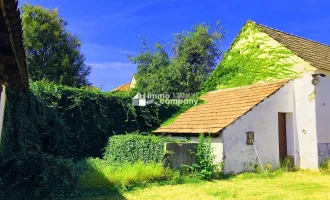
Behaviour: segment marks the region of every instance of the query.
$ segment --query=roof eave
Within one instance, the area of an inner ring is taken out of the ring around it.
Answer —
[[[10,37],[10,41],[12,49],[14,53],[17,64],[19,69],[21,81],[24,88],[29,88],[29,80],[28,69],[26,61],[26,56],[25,49],[23,41],[22,24],[20,16],[20,12],[18,8],[18,1],[16,0],[0,0],[0,4],[3,16],[6,22],[8,31]]]

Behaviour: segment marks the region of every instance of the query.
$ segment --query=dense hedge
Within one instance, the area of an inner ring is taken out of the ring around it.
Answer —
[[[160,122],[172,113],[177,108],[165,108],[161,106],[133,107],[131,104],[131,97],[128,93],[123,94],[119,93],[105,93],[98,90],[86,88],[74,88],[43,82],[31,82],[29,92],[17,91],[10,88],[7,89],[7,99],[4,126],[2,137],[2,148],[1,152],[4,157],[8,157],[18,152],[39,151],[57,156],[61,156],[69,158],[80,159],[87,157],[101,156],[108,140],[109,136],[139,130],[146,131],[158,126]]]
[[[70,195],[79,181],[79,174],[74,170],[72,161],[69,159],[58,158],[47,154],[34,152],[32,153],[19,154],[7,159],[0,159],[0,199],[12,200],[51,199],[62,199],[65,197]]]
[[[114,164],[131,163],[135,163],[139,161],[146,163],[154,162],[155,163],[164,161],[165,152],[164,151],[164,143],[170,140],[168,137],[160,137],[152,135],[130,134],[125,135],[115,136],[110,138],[104,155],[104,159],[109,162]]]

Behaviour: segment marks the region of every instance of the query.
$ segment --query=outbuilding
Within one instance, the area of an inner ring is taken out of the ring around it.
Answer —
[[[279,167],[281,160],[287,157],[291,158],[295,166],[304,169],[317,169],[322,161],[330,157],[330,46],[309,40],[280,31],[249,21],[245,26],[252,24],[258,27],[258,33],[252,33],[251,37],[261,37],[266,40],[267,46],[271,45],[286,48],[294,53],[290,59],[294,61],[291,69],[297,73],[279,78],[267,78],[254,84],[234,88],[220,89],[206,93],[202,98],[206,102],[193,108],[182,114],[170,125],[160,127],[155,133],[166,133],[176,138],[189,139],[196,143],[200,133],[212,135],[212,144],[217,161],[224,162],[224,173],[238,173],[253,170],[253,166],[260,165],[258,154],[262,165],[269,164],[274,167]],[[243,45],[247,42],[246,38],[237,38],[235,44]],[[284,61],[279,58],[279,62]]]

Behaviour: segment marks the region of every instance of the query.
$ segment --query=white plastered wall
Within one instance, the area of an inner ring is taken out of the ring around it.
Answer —
[[[299,144],[300,168],[305,169],[317,169],[319,164],[330,155],[330,131],[330,77],[327,72],[325,77],[318,76],[319,82],[316,87],[311,84],[312,79],[312,73],[306,73],[303,77],[295,80],[294,82],[296,119],[296,127]]]
[[[329,81],[330,71],[326,70],[318,69],[313,66],[308,62],[294,54],[287,59],[278,61],[292,63],[292,70],[296,72],[295,78],[292,88],[294,93],[292,101],[294,105],[291,113],[286,114],[287,120],[287,144],[288,155],[294,155],[294,161],[296,166],[303,168],[315,169],[318,168],[318,164],[328,156],[330,155],[330,85]],[[262,31],[250,29],[248,26],[243,34],[248,34],[248,38],[240,38],[232,48],[239,48],[256,39],[265,43],[259,47],[264,49],[282,47],[284,46],[272,38]],[[311,84],[312,76],[310,75],[316,73],[321,73],[326,75],[327,77],[321,78],[320,83],[316,88],[316,94],[313,94],[314,90],[314,86]],[[227,143],[225,139],[225,150]],[[246,139],[245,134],[242,139]]]
[[[278,113],[286,113],[287,150],[287,154],[294,157],[294,165],[303,169],[317,169],[321,161],[330,156],[330,76],[327,72],[325,77],[318,76],[320,81],[316,87],[312,85],[312,74],[324,72],[319,70],[315,72],[305,72],[301,78],[294,79],[280,89],[275,93],[266,99],[226,128],[222,132],[218,137],[212,138],[212,145],[215,149],[216,159],[217,162],[224,161],[224,173],[237,173],[245,171],[253,170],[253,165],[258,165],[257,155],[253,146],[246,144],[247,137],[245,132],[253,131],[255,135],[255,144],[263,165],[269,164],[275,167],[279,166],[278,116]],[[193,142],[198,142],[198,136],[188,138]],[[186,140],[186,137],[172,137],[181,140]]]
[[[222,134],[224,143],[224,173],[236,173],[253,170],[254,166],[258,164],[257,155],[254,149],[253,145],[246,145],[247,140],[246,131],[254,131],[255,144],[263,165],[269,164],[275,167],[279,167],[279,154],[278,131],[278,112],[289,113],[294,113],[293,94],[293,83],[289,82],[274,94],[262,102],[225,129]],[[291,146],[295,144],[288,144]]]
[[[278,121],[278,112],[286,113],[287,145],[287,154],[294,157],[294,162],[296,166],[304,169],[317,169],[320,163],[326,156],[330,156],[330,77],[319,77],[320,81],[316,87],[311,84],[313,72],[306,72],[303,76],[290,82],[274,94],[262,102],[223,131],[225,173],[237,173],[251,170],[251,166],[258,164],[257,156],[253,146],[246,145],[246,131],[253,131],[255,134],[255,143],[263,165],[270,164],[274,167],[279,167]]]
[[[302,77],[294,80],[294,89],[295,119],[295,124],[296,132],[298,140],[298,146],[297,151],[299,154],[299,167],[303,169],[308,169],[306,168],[314,169],[318,168],[317,149],[317,138],[316,129],[315,110],[314,87],[311,83],[312,78],[311,74],[307,73]]]

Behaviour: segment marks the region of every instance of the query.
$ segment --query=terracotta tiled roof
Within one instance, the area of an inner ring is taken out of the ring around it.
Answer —
[[[190,109],[181,115],[169,126],[163,126],[156,130],[155,133],[186,134],[184,133],[193,134],[206,133],[215,134],[219,133],[223,129],[232,123],[266,98],[273,94],[290,80],[278,80],[276,81],[261,83],[242,87],[220,90],[209,92],[201,98],[206,101],[205,103]]]
[[[112,90],[112,92],[119,91],[129,91],[130,89],[130,83],[126,83],[126,84],[120,86]]]
[[[330,46],[317,42],[310,40],[297,36],[287,33],[253,22],[264,32],[277,41],[290,50],[295,53],[300,57],[311,64],[312,66],[317,68],[326,70],[330,70]]]

